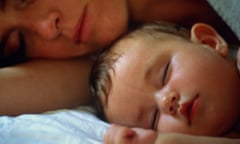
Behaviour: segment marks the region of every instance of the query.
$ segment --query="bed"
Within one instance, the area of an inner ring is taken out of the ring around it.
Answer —
[[[95,116],[93,108],[89,107],[79,107],[79,108],[71,110],[68,109],[48,112],[43,114],[29,114],[21,115],[16,117],[12,117],[4,116],[0,117],[0,144],[102,144],[103,135],[109,125],[106,123],[100,120]]]
[[[211,5],[219,14],[223,19],[231,28],[235,33],[240,40],[240,17],[239,12],[240,12],[239,8],[240,2],[239,0],[207,0]]]

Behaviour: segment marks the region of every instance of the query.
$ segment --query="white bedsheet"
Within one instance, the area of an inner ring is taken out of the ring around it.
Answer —
[[[102,121],[97,118],[91,113],[86,111],[82,109],[70,110],[66,110],[56,111],[51,113],[35,115],[21,115],[17,117],[10,117],[4,116],[0,117],[0,144],[101,144],[102,142],[103,135],[105,131],[108,126],[108,124]]]

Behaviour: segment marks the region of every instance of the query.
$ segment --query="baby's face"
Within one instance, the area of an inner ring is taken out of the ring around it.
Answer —
[[[112,87],[109,95],[107,104],[104,104],[104,110],[106,114],[106,118],[111,122],[123,125],[151,129],[155,129],[161,132],[175,132],[188,133],[200,135],[216,135],[220,134],[227,129],[237,120],[239,112],[240,88],[240,78],[235,65],[226,58],[221,56],[216,50],[208,46],[198,44],[170,35],[166,35],[167,38],[163,41],[150,37],[134,39],[130,39],[118,44],[115,50],[122,55],[116,63],[115,68],[115,72],[112,76]]]

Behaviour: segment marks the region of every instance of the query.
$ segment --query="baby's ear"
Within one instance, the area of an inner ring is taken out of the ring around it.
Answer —
[[[237,66],[240,73],[240,47],[238,48],[237,57]]]
[[[216,32],[214,28],[206,24],[201,23],[197,23],[196,25],[195,23],[191,29],[191,40],[194,42],[208,45],[209,46],[212,48],[214,48],[221,56],[226,57],[228,54],[228,46],[224,39]]]

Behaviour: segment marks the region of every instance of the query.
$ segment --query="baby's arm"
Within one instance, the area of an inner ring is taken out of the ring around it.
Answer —
[[[132,128],[116,125],[112,125],[107,131],[104,137],[104,144],[154,144],[154,142],[157,136],[157,132],[153,131],[154,130],[150,130],[139,128]]]
[[[235,144],[240,143],[240,139],[233,139],[221,137],[217,137],[197,136],[174,133],[168,133],[160,134],[152,130],[143,129],[139,128],[131,128],[122,126],[114,125],[107,130],[107,131],[104,137],[104,144]]]
[[[156,139],[155,144],[238,144],[240,143],[240,139],[235,139],[220,137],[216,137],[200,136],[196,136],[183,134],[175,133],[168,133],[164,134],[159,134]]]

